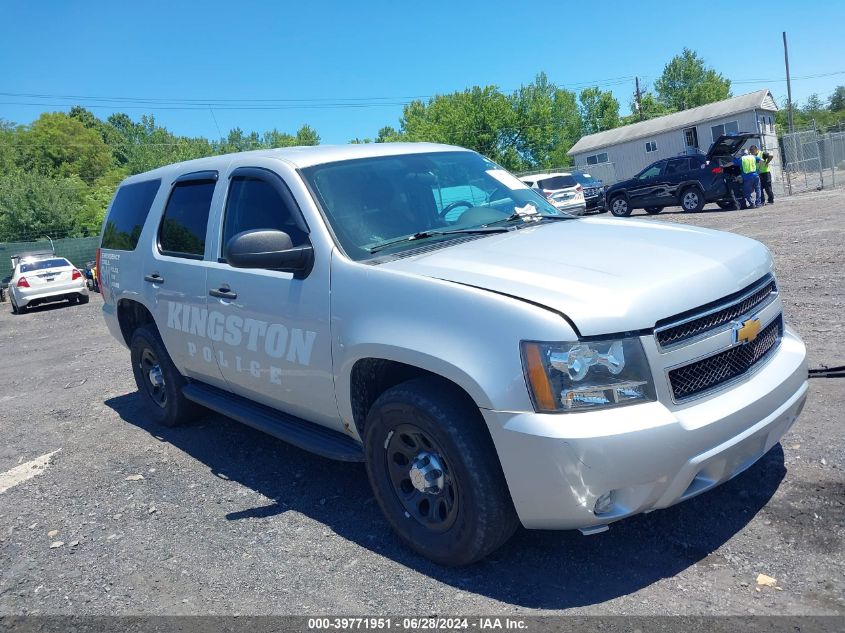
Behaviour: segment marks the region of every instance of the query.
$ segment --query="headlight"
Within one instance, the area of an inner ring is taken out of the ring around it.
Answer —
[[[656,400],[650,370],[640,340],[633,337],[629,338],[546,343],[524,341],[521,345],[523,365],[528,386],[537,412],[567,412],[605,408]]]

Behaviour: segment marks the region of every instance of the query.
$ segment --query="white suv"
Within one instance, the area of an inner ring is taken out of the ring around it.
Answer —
[[[555,172],[520,176],[520,180],[530,187],[542,193],[557,208],[570,214],[581,215],[586,212],[586,201],[583,187],[572,173],[565,172]]]
[[[375,496],[388,522],[410,547],[442,564],[475,562],[505,542],[517,527],[600,531],[619,519],[686,500],[735,476],[771,449],[796,420],[808,392],[804,344],[785,324],[771,256],[762,244],[739,235],[653,222],[577,217],[560,212],[537,192],[483,156],[454,146],[394,143],[278,149],[204,158],[133,176],[122,183],[107,213],[97,265],[106,323],[114,336],[129,347],[132,371],[151,418],[169,426],[193,417],[199,404],[326,457],[364,462]]]

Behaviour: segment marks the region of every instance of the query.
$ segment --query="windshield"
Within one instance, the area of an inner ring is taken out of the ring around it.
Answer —
[[[51,259],[39,260],[28,263],[22,263],[20,266],[20,272],[23,273],[30,272],[52,268],[68,266],[72,266],[68,260],[61,258],[53,258]]]
[[[584,185],[590,186],[594,185],[598,185],[601,181],[593,177],[589,174],[582,173],[578,172],[573,172],[573,176],[579,184]]]
[[[349,257],[358,260],[370,258],[388,242],[424,233],[429,242],[410,240],[390,246],[385,252],[394,252],[418,246],[422,243],[468,237],[465,229],[483,227],[489,224],[506,225],[511,221],[516,225],[524,223],[526,216],[570,217],[556,209],[543,197],[494,163],[473,152],[442,152],[398,155],[330,163],[304,169],[303,174],[316,195],[339,242]]]

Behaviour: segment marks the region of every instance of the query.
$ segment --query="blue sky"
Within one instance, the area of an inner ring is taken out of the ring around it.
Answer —
[[[343,143],[354,137],[373,137],[383,124],[397,127],[403,104],[411,97],[449,92],[473,85],[494,84],[509,92],[544,70],[555,84],[576,88],[591,84],[613,90],[627,114],[635,74],[649,84],[660,74],[666,62],[685,46],[695,49],[711,66],[734,81],[758,80],[733,85],[734,95],[769,87],[779,102],[786,93],[781,32],[788,31],[792,77],[838,73],[830,76],[793,80],[793,98],[799,102],[815,91],[824,98],[845,80],[845,1],[813,2],[796,11],[794,2],[775,0],[748,3],[656,2],[456,2],[347,1],[272,2],[208,0],[202,3],[146,1],[142,2],[52,1],[24,2],[5,0],[0,21],[0,93],[0,118],[27,124],[45,110],[67,110],[74,102],[88,106],[100,117],[123,110],[136,119],[148,112],[175,133],[216,138],[235,126],[260,132],[273,128],[291,132],[306,122],[315,127],[325,143]],[[147,99],[149,103],[93,101],[91,97]],[[252,103],[267,109],[237,109],[246,100],[271,100]],[[212,112],[199,102],[214,101]]]

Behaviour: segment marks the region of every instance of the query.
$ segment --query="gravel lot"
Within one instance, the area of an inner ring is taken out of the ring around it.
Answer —
[[[88,306],[45,306],[20,317],[12,315],[7,302],[0,311],[0,473],[60,448],[41,474],[0,494],[0,614],[441,614],[520,614],[565,612],[584,614],[845,614],[845,430],[845,379],[812,379],[809,400],[801,418],[783,442],[739,478],[684,504],[617,523],[606,533],[586,538],[577,532],[519,532],[509,544],[481,564],[458,570],[443,570],[403,548],[386,526],[369,491],[363,465],[328,462],[214,414],[187,428],[159,429],[148,421],[132,380],[127,351],[108,335],[100,315],[100,297],[94,294]],[[657,218],[738,232],[763,241],[775,255],[787,316],[808,344],[811,366],[845,364],[845,268],[842,251],[845,232],[845,191],[809,194],[754,211],[722,212],[714,208],[692,216],[667,210]],[[759,572],[776,578],[778,588],[755,586]]]

